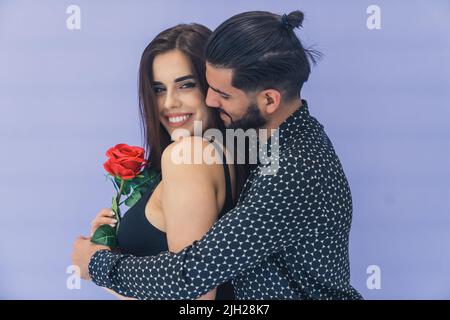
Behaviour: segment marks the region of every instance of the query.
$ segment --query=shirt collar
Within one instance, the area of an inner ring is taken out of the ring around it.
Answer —
[[[260,152],[249,150],[249,152],[256,152],[257,156],[257,164],[250,165],[251,170],[257,166],[263,166],[267,165],[267,160],[271,155],[272,148],[278,144],[279,150],[283,149],[293,141],[298,138],[299,133],[303,130],[309,121],[310,115],[308,108],[307,101],[302,99],[302,105],[298,108],[287,118],[282,122],[275,133],[269,132],[270,136],[265,143],[260,144],[258,138],[258,145],[264,154],[262,156]]]
[[[308,108],[307,101],[302,99],[302,105],[298,108],[287,118],[282,122],[278,128],[279,136],[279,141],[280,149],[287,145],[292,141],[295,140],[300,132],[303,131],[310,117],[310,114]],[[268,143],[270,143],[272,137],[268,138]]]

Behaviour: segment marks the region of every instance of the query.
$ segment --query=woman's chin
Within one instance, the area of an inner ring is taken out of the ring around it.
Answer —
[[[183,137],[193,136],[193,130],[188,129],[190,128],[186,128],[180,127],[182,128],[179,128],[172,130],[170,134],[172,141],[176,141]]]

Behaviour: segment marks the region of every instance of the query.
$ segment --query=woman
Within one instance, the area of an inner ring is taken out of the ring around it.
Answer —
[[[216,128],[224,132],[224,126],[217,111],[213,108],[208,108],[205,103],[207,88],[203,50],[211,31],[202,25],[191,24],[179,25],[161,32],[144,50],[141,60],[139,74],[140,113],[144,128],[147,151],[151,150],[148,157],[148,168],[161,173],[161,180],[154,190],[148,190],[136,204],[123,216],[118,233],[118,242],[120,251],[138,256],[156,255],[164,251],[178,252],[202,237],[219,218],[233,207],[246,176],[245,168],[228,164],[231,160],[228,151],[215,141],[216,154],[224,163],[207,164],[204,160],[201,164],[188,163],[176,164],[173,157],[177,148],[203,154],[206,149],[211,147],[211,143],[200,137],[194,137],[194,121],[201,121],[202,131],[211,128]],[[203,295],[198,299],[234,299],[231,283],[225,283]],[[115,221],[110,217],[110,209],[102,209],[92,223],[92,232],[102,224],[110,224],[114,226]],[[177,129],[185,129],[189,136],[170,143],[178,133]]]

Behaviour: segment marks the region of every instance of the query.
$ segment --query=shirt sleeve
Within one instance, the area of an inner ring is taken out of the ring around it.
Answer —
[[[257,175],[247,193],[247,197],[219,220],[214,225],[201,240],[195,242],[178,253],[164,252],[156,256],[137,257],[129,255],[123,255],[104,250],[96,252],[91,259],[89,266],[89,272],[93,282],[100,286],[107,287],[125,296],[141,299],[195,299],[257,264],[265,258],[304,236],[317,231],[313,221],[307,221],[308,203],[308,194],[316,193],[314,177],[307,169],[298,172],[298,167],[281,163],[276,175]]]

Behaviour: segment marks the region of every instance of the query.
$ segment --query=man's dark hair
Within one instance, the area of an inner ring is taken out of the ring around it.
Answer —
[[[268,12],[260,11],[245,12],[234,16],[222,23],[211,35],[206,45],[205,56],[208,63],[218,68],[233,69],[232,86],[247,92],[252,92],[257,90],[276,89],[282,93],[282,100],[289,101],[299,97],[300,90],[309,77],[311,68],[309,58],[314,64],[320,55],[317,51],[305,49],[293,30],[302,26],[304,16],[302,12],[297,10],[283,16]]]

